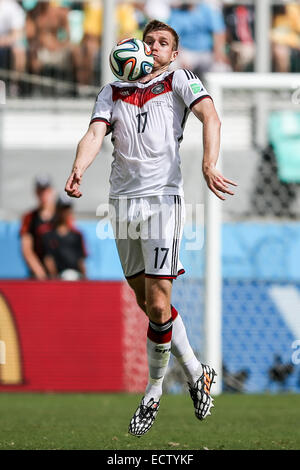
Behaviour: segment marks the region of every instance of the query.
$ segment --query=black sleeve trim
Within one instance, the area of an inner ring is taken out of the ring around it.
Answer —
[[[99,117],[99,118],[97,117],[95,118],[94,118],[90,121],[90,125],[91,124],[95,122],[103,122],[107,124],[109,126],[111,125],[109,121],[104,118]]]
[[[203,95],[203,96],[198,98],[191,103],[189,107],[191,110],[193,106],[204,99],[208,98],[212,100],[212,97],[209,95]]]

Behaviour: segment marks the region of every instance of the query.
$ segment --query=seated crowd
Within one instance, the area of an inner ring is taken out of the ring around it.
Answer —
[[[75,1],[65,0],[40,1],[35,0],[0,0],[0,79],[8,82],[8,94],[12,96],[30,96],[39,89],[31,78],[37,76],[53,78],[70,85],[70,93],[78,93],[82,85],[99,85],[101,73],[100,66],[103,9],[102,0]],[[252,71],[255,54],[255,41],[254,37],[255,15],[254,5],[235,2],[227,0],[203,0],[198,3],[184,3],[173,0],[147,0],[143,2],[125,1],[116,3],[117,38],[142,37],[142,31],[146,23],[154,17],[171,25],[180,35],[180,54],[177,65],[191,70],[199,75],[207,71]],[[273,22],[270,34],[273,62],[272,66],[274,72],[300,72],[300,5],[294,1],[284,6],[273,6]],[[68,92],[67,85],[63,92]]]

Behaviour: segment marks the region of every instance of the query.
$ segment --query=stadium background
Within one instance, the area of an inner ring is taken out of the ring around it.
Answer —
[[[124,282],[114,243],[111,238],[98,240],[96,208],[107,201],[109,172],[111,161],[111,143],[106,141],[101,156],[87,172],[82,186],[84,197],[76,203],[77,224],[84,234],[89,255],[87,260],[88,278],[84,283],[51,281],[37,282],[25,280],[28,275],[21,253],[18,233],[21,214],[35,204],[31,183],[37,172],[51,174],[58,192],[62,189],[71,166],[78,141],[87,127],[99,81],[77,87],[66,77],[51,76],[51,87],[46,84],[47,78],[41,76],[37,86],[32,85],[32,74],[19,75],[17,82],[7,69],[0,71],[6,83],[7,95],[6,103],[1,105],[0,274],[0,340],[6,343],[6,364],[0,365],[0,390],[71,391],[143,391],[147,377],[145,348],[146,320],[137,308],[132,293]],[[267,124],[269,131],[263,146],[257,143],[255,118],[253,112],[253,93],[226,92],[223,111],[222,154],[224,174],[239,183],[235,197],[223,203],[222,244],[222,321],[223,389],[248,393],[285,390],[300,391],[300,367],[294,359],[293,343],[300,338],[300,219],[299,203],[300,159],[300,122],[299,103],[293,103],[290,94],[277,95],[278,109],[268,115]],[[186,251],[184,239],[180,253],[187,274],[174,283],[173,302],[184,318],[192,345],[201,358],[203,352],[205,335],[203,326],[204,304],[204,248],[198,251]],[[181,150],[186,202],[190,204],[204,203],[204,188],[201,173],[201,144],[199,124],[194,117],[190,116]],[[179,381],[177,366],[173,363],[166,381],[166,389],[175,393],[183,390]],[[295,75],[295,88],[300,85],[299,75]],[[247,6],[256,2],[238,2]],[[135,364],[133,358],[139,356],[139,362]],[[275,152],[267,145],[273,144]]]

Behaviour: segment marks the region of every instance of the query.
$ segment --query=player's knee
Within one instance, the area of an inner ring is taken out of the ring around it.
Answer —
[[[166,302],[162,301],[158,301],[150,305],[147,309],[147,313],[150,319],[151,320],[156,323],[163,323],[169,319],[170,315],[170,307]]]

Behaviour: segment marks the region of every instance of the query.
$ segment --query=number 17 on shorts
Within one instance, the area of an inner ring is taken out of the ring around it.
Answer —
[[[179,253],[184,221],[184,209],[181,196],[165,196],[164,204],[158,212],[154,212],[150,218],[148,230],[148,237],[141,239],[142,247],[145,263],[145,275],[149,277],[153,277],[175,279],[179,274],[183,274],[184,270],[179,258]]]

